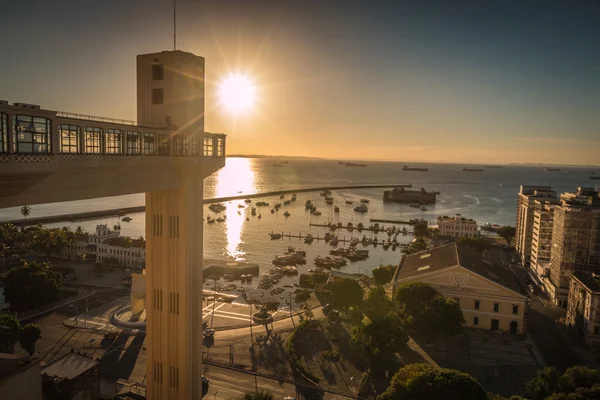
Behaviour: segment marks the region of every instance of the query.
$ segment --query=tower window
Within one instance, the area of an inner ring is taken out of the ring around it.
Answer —
[[[164,90],[161,88],[156,88],[152,90],[152,103],[155,104],[163,104],[164,100]]]
[[[152,80],[155,81],[159,80],[163,80],[163,65],[161,64],[156,64],[152,65]]]

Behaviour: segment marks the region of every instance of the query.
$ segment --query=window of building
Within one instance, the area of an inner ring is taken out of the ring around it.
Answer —
[[[152,89],[152,104],[158,105],[163,104],[164,100],[164,90],[161,88],[154,88],[156,89]]]
[[[117,129],[107,129],[105,137],[106,143],[106,154],[123,154],[122,147],[122,131]]]
[[[169,142],[169,136],[167,135],[158,135],[158,154],[162,156],[168,156],[170,155]]]
[[[155,147],[155,134],[151,133],[144,133],[143,136],[143,145],[144,151],[142,152],[146,155],[154,155],[156,150]]]
[[[493,308],[494,312],[499,312],[499,303],[494,303],[494,307]]]
[[[193,135],[191,138],[191,156],[196,157],[200,155],[200,143],[198,135]]]
[[[126,153],[129,154],[140,154],[141,150],[141,137],[139,132],[131,131],[127,131],[126,140]]]
[[[212,156],[213,154],[212,138],[204,137],[203,140],[203,155],[206,156]]]
[[[519,306],[517,305],[513,305],[512,309],[512,313],[514,314],[518,314],[519,312]]]
[[[0,153],[4,153],[8,152],[8,141],[7,143],[8,135],[8,118],[7,114],[3,113],[0,113]]]
[[[163,80],[163,77],[164,69],[162,64],[155,64],[153,65],[152,66],[152,80],[155,81],[159,80]]]
[[[102,132],[103,132],[101,128],[91,127],[85,127],[85,153],[96,154],[100,154],[102,151]]]
[[[173,155],[178,156],[184,156],[188,154],[186,154],[187,146],[187,142],[186,138],[180,135],[176,136],[174,136],[173,141]]]
[[[46,118],[17,115],[15,119],[15,125],[14,130],[16,134],[16,151],[19,153],[49,153],[50,151],[51,120]]]
[[[479,300],[475,300],[474,303],[474,309],[480,309],[480,302]]]
[[[223,138],[218,138],[217,141],[217,156],[224,156],[224,142]]]
[[[596,326],[594,326],[594,334],[599,334],[600,332],[600,327]]]
[[[75,125],[71,125],[61,124],[59,127],[60,137],[61,153],[79,153],[80,133],[80,127]]]
[[[479,321],[479,317],[478,316],[474,316],[473,319],[473,325],[478,325]]]

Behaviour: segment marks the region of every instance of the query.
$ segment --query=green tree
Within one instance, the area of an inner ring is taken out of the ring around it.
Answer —
[[[26,219],[31,213],[31,207],[27,205],[23,205],[20,210],[20,214]]]
[[[305,289],[299,289],[295,291],[294,297],[294,301],[297,303],[304,303],[306,310],[310,307],[305,303],[311,298],[311,294],[309,290]]]
[[[244,394],[243,396],[239,397],[239,400],[273,400],[273,396],[269,392],[261,391],[260,393],[250,392]]]
[[[456,370],[450,369],[436,368],[428,364],[409,364],[398,371],[391,380],[391,384],[386,391],[377,397],[377,400],[439,399],[450,400],[487,400],[488,396],[486,392],[480,384],[468,374]]]
[[[333,304],[339,308],[348,308],[354,306],[358,306],[362,305],[363,299],[363,289],[357,281],[350,279],[335,279],[330,284],[329,288],[333,297]]]
[[[395,354],[403,349],[408,341],[408,336],[404,330],[404,323],[395,312],[389,312],[385,317],[377,320],[366,326],[363,331],[364,343],[364,347],[368,354],[371,362],[371,369],[382,371],[389,370],[394,367],[389,362],[395,358]]]
[[[370,289],[365,300],[365,312],[369,318],[373,321],[379,320],[385,318],[389,312],[393,311],[393,303],[382,286],[377,286]]]
[[[460,330],[464,319],[459,305],[454,299],[447,299],[441,295],[431,286],[425,283],[419,282],[415,283],[411,283],[400,286],[396,292],[395,299],[398,305],[399,313],[404,319],[408,325],[426,334],[431,334],[436,331],[446,333],[454,333]]]
[[[414,237],[419,238],[426,238],[430,237],[430,233],[428,229],[427,223],[423,222],[416,224],[413,229]]]
[[[55,301],[60,293],[62,277],[60,273],[52,270],[49,263],[41,262],[23,262],[22,266],[12,268],[6,275],[4,283],[4,287],[6,299],[12,305],[19,308],[32,308]]]
[[[76,236],[69,228],[64,227],[62,228],[54,228],[50,229],[46,228],[40,228],[34,233],[32,247],[39,252],[43,253],[48,260],[52,255],[59,254],[66,248],[70,248],[73,244]]]
[[[31,357],[35,351],[35,345],[37,341],[41,338],[41,331],[37,324],[29,323],[22,328],[20,334],[19,340],[20,346],[28,352]]]
[[[0,314],[0,324],[9,328],[9,331],[2,336],[2,339],[7,343],[2,343],[2,345],[6,344],[13,345],[18,341],[21,332],[21,328],[19,320],[13,315],[9,314]]]
[[[403,249],[402,252],[404,254],[411,254],[426,250],[427,246],[427,244],[424,238],[422,237],[418,237],[413,241],[409,244],[408,248]]]
[[[516,228],[512,226],[504,226],[497,230],[498,235],[506,240],[507,244],[508,245],[509,245],[516,234]]]
[[[388,283],[392,280],[393,276],[396,266],[390,265],[385,266],[381,264],[379,267],[375,268],[372,272],[374,280],[377,285],[383,285]]]
[[[538,372],[537,377],[531,380],[526,386],[526,396],[534,400],[546,400],[550,399],[555,400],[590,400],[600,398],[596,395],[600,392],[600,370],[591,369],[585,366],[575,366],[566,370],[563,375],[559,374],[556,369],[548,367]]]

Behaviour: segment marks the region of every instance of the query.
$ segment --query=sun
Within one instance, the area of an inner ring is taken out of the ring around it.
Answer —
[[[241,74],[232,74],[225,78],[219,85],[219,103],[228,111],[234,114],[240,114],[246,112],[254,106],[256,92],[254,84],[248,76]]]

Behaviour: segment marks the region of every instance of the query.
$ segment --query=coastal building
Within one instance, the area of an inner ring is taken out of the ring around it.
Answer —
[[[516,249],[520,256],[521,262],[524,266],[528,266],[530,262],[532,236],[533,232],[534,204],[534,200],[546,200],[556,198],[556,192],[549,186],[539,186],[521,185],[518,195],[517,216],[516,222],[515,245]]]
[[[526,296],[510,270],[502,266],[494,265],[473,250],[453,243],[403,257],[393,281],[393,294],[403,283],[422,282],[429,284],[445,297],[454,299],[459,302],[465,321],[464,325],[469,327],[503,331],[515,334],[523,333],[525,328]]]
[[[568,298],[568,303],[566,319],[566,324],[573,332],[586,346],[595,348],[600,347],[600,276],[590,272],[576,271],[571,274]]]
[[[134,239],[120,235],[120,231],[116,230],[112,230],[105,224],[98,224],[95,229],[95,233],[91,234],[83,234],[77,235],[77,239],[72,248],[63,250],[60,255],[61,258],[76,259],[85,259],[86,261],[103,263],[123,266],[131,268],[142,268],[145,264],[145,240],[142,238]]]
[[[536,281],[544,290],[548,291],[547,285],[549,284],[550,266],[550,259],[552,244],[552,236],[554,213],[555,206],[560,203],[558,199],[549,199],[547,200],[534,200],[534,208],[532,234],[530,261],[530,268]]]
[[[203,180],[225,165],[226,136],[204,131],[204,58],[182,51],[169,51],[137,56],[137,95],[138,121],[127,121],[44,109],[37,105],[0,101],[0,130],[4,138],[0,142],[0,183],[0,208],[52,203],[140,193],[145,193],[146,321],[147,398],[152,399],[200,399],[202,395],[202,295],[203,223]],[[112,255],[100,253],[102,259]],[[122,88],[114,88],[117,96]]]
[[[571,273],[575,271],[584,271],[600,273],[600,193],[593,188],[587,187],[579,187],[575,193],[563,193],[560,198],[560,204],[554,207],[552,238],[552,245],[550,257],[550,276],[548,288],[550,297],[556,305],[567,307],[570,279]]]
[[[32,359],[29,357],[19,357],[12,354],[0,353],[0,399],[21,400],[43,400],[39,360]]]
[[[468,219],[461,216],[462,215],[457,213],[455,217],[441,216],[437,219],[438,228],[441,236],[449,236],[458,238],[461,237],[475,237],[479,236],[478,227],[477,222],[472,219]]]
[[[384,191],[383,201],[403,203],[407,203],[430,204],[436,203],[436,194],[432,192],[427,192],[423,187],[419,190],[407,190],[403,187],[399,187]]]

